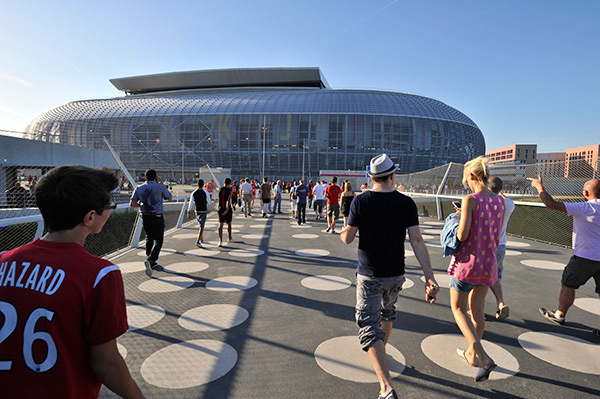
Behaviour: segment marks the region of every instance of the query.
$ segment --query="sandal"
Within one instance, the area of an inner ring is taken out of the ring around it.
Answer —
[[[490,365],[485,367],[479,368],[479,369],[475,378],[475,382],[480,382],[488,379],[490,374],[497,366],[496,364],[492,364]]]
[[[497,311],[496,312],[496,318],[497,320],[501,320],[505,319],[509,317],[509,307],[507,306],[505,306],[503,307]]]
[[[476,356],[475,358],[476,364],[474,365],[472,365],[466,357],[466,350],[465,350],[458,348],[455,350],[459,357],[463,358],[468,365],[472,367],[478,367],[479,365],[479,360]]]

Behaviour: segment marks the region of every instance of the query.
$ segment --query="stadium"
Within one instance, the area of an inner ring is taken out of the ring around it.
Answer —
[[[437,100],[417,95],[390,91],[331,89],[319,68],[254,68],[193,71],[110,79],[114,86],[126,94],[115,98],[75,101],[56,107],[35,118],[26,129],[25,138],[106,150],[105,138],[120,155],[125,167],[138,172],[150,168],[175,176],[184,170],[191,175],[205,165],[230,169],[234,178],[249,176],[293,179],[303,176],[318,176],[320,170],[363,170],[372,156],[385,152],[398,164],[402,173],[421,171],[451,162],[463,163],[485,153],[485,142],[481,131],[471,119],[459,111]]]

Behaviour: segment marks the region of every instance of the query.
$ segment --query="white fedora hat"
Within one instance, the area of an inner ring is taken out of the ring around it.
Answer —
[[[368,174],[372,177],[379,177],[388,175],[396,171],[399,165],[395,165],[391,159],[386,154],[382,154],[372,158],[368,167]]]

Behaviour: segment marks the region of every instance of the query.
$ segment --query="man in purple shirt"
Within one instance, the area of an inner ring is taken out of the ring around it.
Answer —
[[[559,304],[556,310],[539,309],[541,314],[549,320],[561,325],[565,324],[565,315],[574,302],[575,298],[575,290],[586,283],[590,278],[594,278],[596,285],[596,293],[600,295],[600,180],[596,179],[590,180],[585,183],[583,189],[583,195],[587,201],[578,203],[558,202],[554,200],[550,194],[546,192],[542,184],[541,175],[538,179],[528,178],[532,183],[532,187],[536,188],[543,203],[549,208],[563,212],[573,217],[573,243],[574,253],[563,271],[561,291],[559,297]],[[598,330],[594,330],[594,334],[598,335]]]

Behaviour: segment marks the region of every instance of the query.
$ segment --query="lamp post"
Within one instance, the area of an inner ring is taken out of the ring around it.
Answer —
[[[263,118],[263,124],[261,129],[263,134],[263,142],[262,161],[262,179],[264,179],[265,175],[265,153],[266,133],[266,115],[264,115]]]
[[[185,151],[185,147],[183,143],[182,144],[181,148],[182,150],[182,185],[186,184],[185,183],[184,172],[184,165]]]
[[[306,139],[303,139],[303,143],[302,158],[302,179],[304,182],[305,176],[305,143]]]

